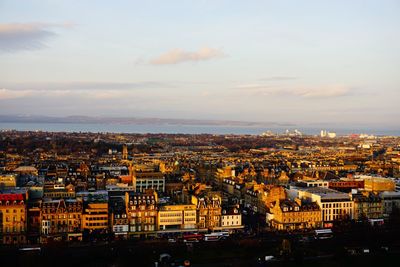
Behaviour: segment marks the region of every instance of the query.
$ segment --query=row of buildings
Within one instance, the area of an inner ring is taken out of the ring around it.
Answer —
[[[297,181],[284,186],[267,184],[259,184],[253,181],[247,182],[233,177],[223,179],[222,190],[245,207],[265,217],[268,226],[273,229],[280,230],[289,230],[312,229],[324,227],[333,227],[336,222],[344,220],[367,221],[374,225],[383,224],[395,210],[400,208],[400,192],[396,190],[396,184],[392,179],[379,177],[363,176],[347,178],[332,181],[307,179]]]
[[[149,190],[142,192],[137,192],[127,187],[112,187],[108,191],[80,192],[76,193],[74,198],[70,197],[31,199],[28,188],[0,190],[0,243],[7,244],[43,243],[54,241],[80,241],[87,238],[120,238],[124,239],[136,237],[161,236],[171,234],[179,234],[189,232],[202,232],[227,230],[234,231],[243,228],[241,214],[237,206],[223,207],[220,195],[211,193],[192,197],[192,201],[186,204],[174,204],[159,198],[155,190]]]

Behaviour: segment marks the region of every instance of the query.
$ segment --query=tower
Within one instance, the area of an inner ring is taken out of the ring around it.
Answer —
[[[128,149],[126,144],[124,144],[122,150],[122,158],[123,160],[127,160],[128,158]]]

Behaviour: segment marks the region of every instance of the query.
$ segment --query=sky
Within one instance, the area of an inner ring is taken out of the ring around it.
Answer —
[[[253,121],[304,124],[349,125],[361,124],[379,127],[400,127],[400,52],[400,1],[380,0],[337,0],[221,1],[217,0],[175,1],[106,1],[0,0],[0,114],[64,116],[77,115],[120,117],[146,117]]]

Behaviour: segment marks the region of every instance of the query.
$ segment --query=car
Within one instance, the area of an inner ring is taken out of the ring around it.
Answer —
[[[169,241],[167,242],[172,243],[176,243],[176,239],[172,238],[171,238],[167,240]]]
[[[184,242],[187,243],[197,243],[200,241],[197,239],[185,239]]]
[[[20,248],[19,251],[39,251],[39,252],[41,251],[41,247],[22,247],[24,248]]]
[[[265,261],[270,261],[274,259],[275,257],[271,255],[267,255],[269,256],[265,256]]]

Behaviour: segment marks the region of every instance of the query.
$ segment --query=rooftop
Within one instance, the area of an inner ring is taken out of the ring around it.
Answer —
[[[297,188],[300,190],[305,191],[309,193],[317,195],[321,197],[321,200],[335,200],[346,199],[350,200],[350,198],[349,194],[338,191],[332,189],[320,187],[309,187],[305,188]]]

